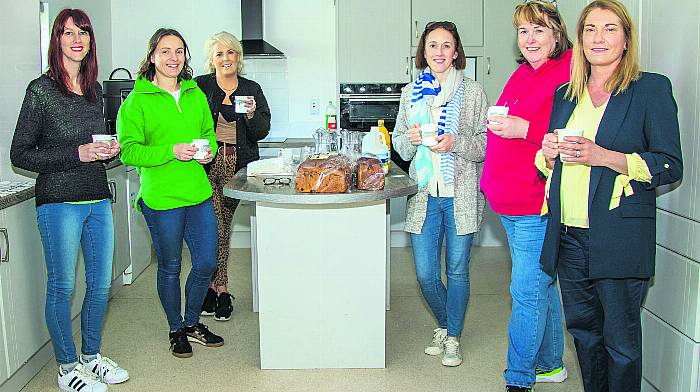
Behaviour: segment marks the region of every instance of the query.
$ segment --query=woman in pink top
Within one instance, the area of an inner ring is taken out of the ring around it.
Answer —
[[[545,181],[539,175],[533,163],[536,152],[540,149],[543,136],[547,132],[555,89],[570,79],[571,43],[567,36],[565,25],[555,6],[547,1],[530,1],[516,7],[513,20],[522,57],[517,61],[521,64],[508,81],[496,105],[508,107],[508,116],[489,115],[486,155],[481,187],[491,207],[500,217],[508,238],[512,263],[511,284],[512,310],[509,328],[508,366],[504,374],[508,391],[531,391],[535,382],[562,382],[568,375],[562,361],[563,347],[562,312],[556,282],[541,270],[539,261],[547,223],[540,213],[543,201]]]

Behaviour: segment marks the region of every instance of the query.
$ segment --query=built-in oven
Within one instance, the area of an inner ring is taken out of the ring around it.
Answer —
[[[390,84],[340,84],[340,127],[347,130],[368,132],[371,126],[377,126],[379,121],[383,120],[386,128],[391,133],[394,129],[399,109],[401,89],[405,84],[392,83]],[[392,161],[407,172],[411,161],[404,161],[392,147],[391,156]]]

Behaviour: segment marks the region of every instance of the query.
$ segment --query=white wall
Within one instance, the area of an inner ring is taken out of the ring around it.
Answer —
[[[199,1],[195,0],[151,0],[147,1],[135,0],[111,0],[112,29],[113,33],[112,48],[113,68],[122,67],[129,69],[134,77],[140,62],[146,54],[147,41],[159,27],[174,28],[182,34],[188,44],[192,58],[190,63],[195,76],[205,73],[204,62],[204,42],[208,37],[217,32],[225,30],[240,38],[241,30],[241,20],[240,1],[218,0]]]
[[[27,178],[16,173],[12,170],[9,159],[9,150],[16,125],[18,115],[28,83],[41,74],[40,65],[41,57],[39,43],[39,2],[5,0],[0,0],[0,52],[4,61],[3,76],[0,81],[0,180],[26,180]]]
[[[291,137],[309,137],[314,130],[323,125],[323,114],[328,101],[332,99],[337,106],[337,94],[338,86],[336,52],[336,29],[335,6],[333,0],[297,0],[293,1],[269,1],[264,4],[264,36],[266,40],[279,49],[287,55],[288,88],[289,92],[288,107],[289,122],[286,129],[273,129],[273,134]],[[310,103],[312,99],[320,99],[320,115],[310,115]]]

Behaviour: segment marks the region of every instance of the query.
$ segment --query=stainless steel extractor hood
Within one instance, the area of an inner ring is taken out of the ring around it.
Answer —
[[[244,58],[285,58],[285,54],[263,39],[263,7],[262,0],[241,0],[242,34],[242,38],[241,43],[243,47]]]

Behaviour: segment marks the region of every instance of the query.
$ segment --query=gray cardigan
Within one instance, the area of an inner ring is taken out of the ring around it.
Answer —
[[[485,125],[488,105],[487,97],[480,84],[468,78],[464,78],[465,89],[463,103],[460,113],[460,121],[453,151],[455,155],[454,212],[458,235],[475,233],[481,225],[485,200],[479,186],[485,156],[486,140],[486,129]],[[410,105],[412,82],[402,89],[401,100],[395,128],[392,134],[392,141],[394,148],[404,160],[412,160],[418,148],[409,142],[406,132],[409,127]],[[426,214],[429,191],[427,185],[408,198],[405,231],[417,234],[421,233]],[[410,177],[416,179],[415,162],[411,161],[409,172]]]

